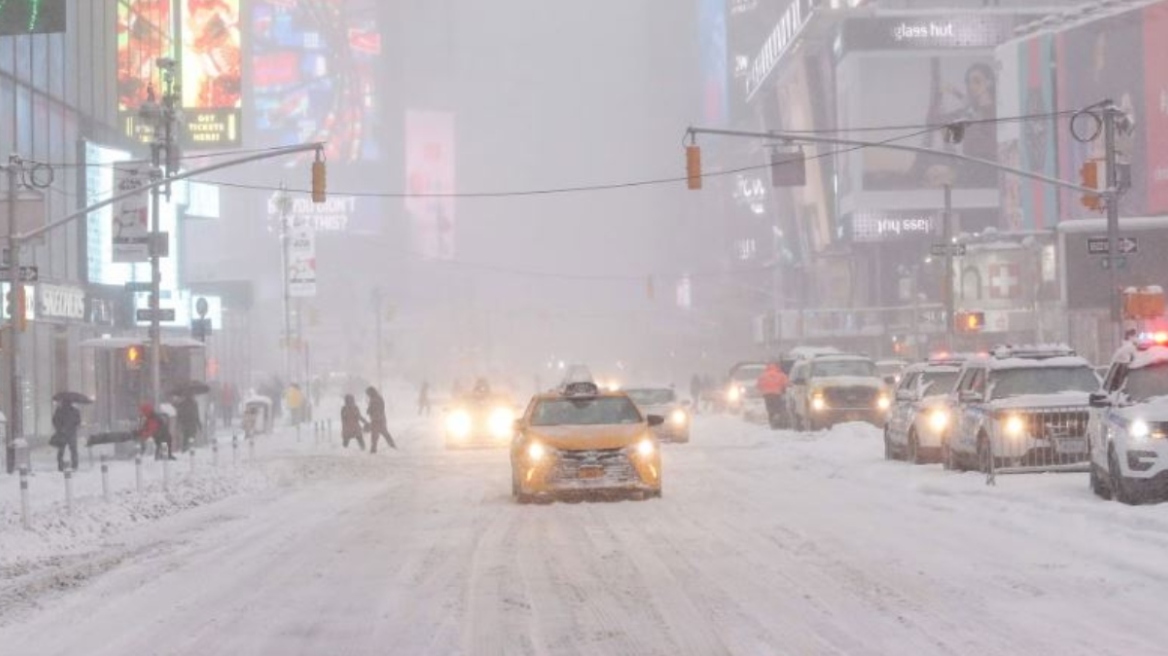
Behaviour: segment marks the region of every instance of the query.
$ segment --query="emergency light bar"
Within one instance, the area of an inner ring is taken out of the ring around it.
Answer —
[[[1008,358],[1043,359],[1073,356],[1077,354],[1073,349],[1066,345],[1050,344],[1052,345],[1000,345],[991,350],[991,355],[999,359]]]

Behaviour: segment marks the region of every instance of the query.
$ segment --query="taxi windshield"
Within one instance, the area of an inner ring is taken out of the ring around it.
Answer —
[[[1087,366],[1076,367],[1042,367],[1011,369],[995,372],[992,399],[1002,399],[1015,396],[1037,394],[1055,394],[1063,392],[1091,392],[1099,389],[1099,382],[1093,370]]]
[[[556,426],[560,425],[579,426],[621,424],[635,424],[641,422],[642,417],[630,398],[623,397],[603,397],[576,399],[553,399],[541,401],[533,411],[531,426]]]
[[[733,373],[733,379],[738,382],[752,382],[757,380],[766,369],[765,365],[758,364],[740,367]]]
[[[876,375],[876,368],[872,362],[864,360],[830,360],[826,361],[816,361],[812,366],[811,376],[815,378],[822,377],[843,377],[847,376],[858,377],[872,377]]]
[[[1123,390],[1131,402],[1141,402],[1158,397],[1168,397],[1168,363],[1129,370]]]
[[[924,372],[922,375],[922,384],[927,386],[925,393],[935,395],[944,394],[948,392],[953,388],[958,376],[958,372]]]
[[[674,391],[669,389],[654,388],[656,389],[629,389],[626,393],[637,405],[661,405],[674,402],[676,398]]]

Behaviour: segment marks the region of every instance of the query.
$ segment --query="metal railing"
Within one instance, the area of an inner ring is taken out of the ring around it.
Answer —
[[[1042,472],[1088,472],[1089,463],[1087,437],[1088,410],[1080,406],[1011,410],[1000,420],[998,434],[993,438],[979,445],[978,461],[986,475],[987,484],[994,484],[997,475]]]

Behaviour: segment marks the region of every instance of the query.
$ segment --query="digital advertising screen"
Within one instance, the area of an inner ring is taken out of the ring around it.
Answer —
[[[182,102],[184,110],[183,138],[188,148],[236,146],[241,142],[240,129],[243,92],[242,69],[242,37],[240,23],[240,0],[181,0],[182,52]]]
[[[127,136],[140,141],[149,141],[152,137],[152,130],[138,118],[138,110],[147,99],[152,83],[157,99],[159,74],[157,62],[160,58],[174,56],[172,33],[173,17],[171,0],[119,0],[117,7],[116,81],[118,93],[118,106],[119,116]]]

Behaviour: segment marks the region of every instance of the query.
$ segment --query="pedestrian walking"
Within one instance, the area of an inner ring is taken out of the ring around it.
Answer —
[[[182,438],[181,447],[182,452],[189,451],[193,446],[196,437],[203,427],[198,403],[192,395],[183,395],[178,400],[175,408],[177,425]]]
[[[370,453],[376,453],[379,435],[383,437],[390,448],[397,449],[396,445],[387,427],[387,422],[385,406],[385,402],[382,396],[372,385],[366,389],[368,404],[366,413],[368,418],[369,430],[371,437],[371,444]]]
[[[350,440],[356,440],[361,450],[365,451],[365,445],[363,437],[363,431],[369,424],[362,416],[359,408],[355,402],[355,397],[351,394],[345,394],[344,403],[341,410],[341,422],[343,447],[347,448]]]
[[[418,404],[418,415],[430,416],[431,412],[431,402],[429,396],[430,387],[428,381],[424,381],[419,391]]]
[[[784,400],[784,396],[788,382],[788,378],[777,363],[770,363],[758,379],[756,385],[764,399],[770,427],[778,428],[786,423],[786,410]]]
[[[702,378],[699,374],[695,373],[691,379],[690,383],[691,403],[694,413],[695,414],[699,414],[703,388]]]
[[[64,471],[66,467],[65,456],[66,448],[70,453],[70,467],[73,471],[77,470],[79,465],[77,433],[81,423],[80,411],[68,398],[60,401],[52,419],[54,433],[50,440],[50,444],[57,447],[58,471]]]

